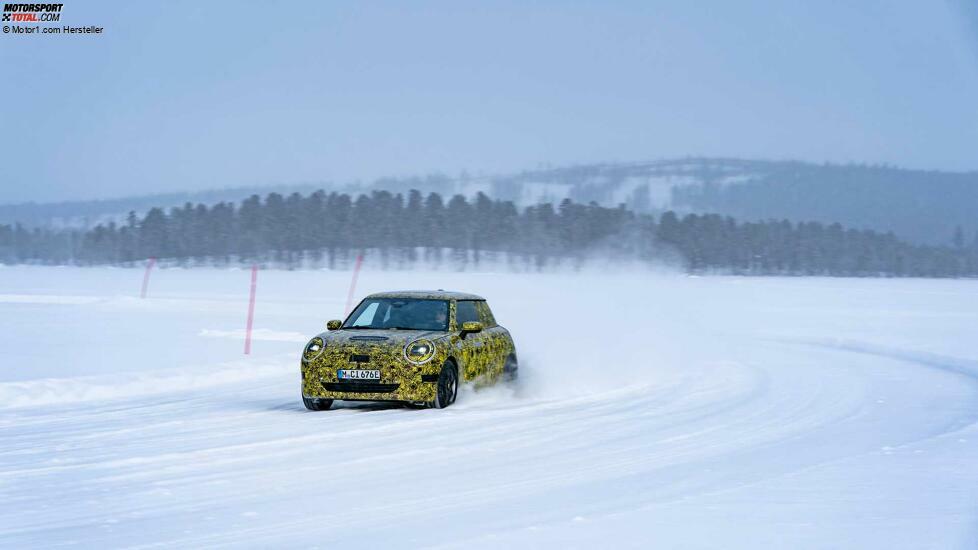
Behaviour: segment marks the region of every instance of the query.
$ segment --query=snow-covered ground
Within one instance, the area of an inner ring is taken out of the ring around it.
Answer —
[[[359,404],[319,413],[305,411],[298,399],[298,353],[304,341],[343,311],[350,273],[263,271],[259,276],[253,355],[242,355],[249,273],[242,270],[163,270],[153,273],[149,299],[138,299],[141,270],[0,267],[0,547],[233,546],[238,547],[407,548],[976,548],[978,534],[978,281],[692,277],[613,269],[613,274],[534,274],[364,271],[357,293],[404,288],[445,288],[482,293],[517,340],[522,372],[521,385],[464,393],[454,407],[439,411]]]

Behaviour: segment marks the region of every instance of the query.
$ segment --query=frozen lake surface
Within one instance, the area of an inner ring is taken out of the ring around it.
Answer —
[[[792,278],[691,277],[621,270],[611,274],[536,274],[369,271],[362,272],[358,293],[407,288],[442,288],[483,294],[515,337],[521,361],[520,385],[466,392],[447,410],[417,410],[387,405],[343,404],[335,411],[307,412],[298,399],[298,356],[304,342],[343,312],[350,273],[319,271],[262,271],[259,276],[253,354],[242,354],[250,272],[246,270],[164,269],[153,273],[148,299],[138,299],[141,269],[0,267],[0,547],[126,547],[523,548],[976,548],[978,540],[978,281]]]

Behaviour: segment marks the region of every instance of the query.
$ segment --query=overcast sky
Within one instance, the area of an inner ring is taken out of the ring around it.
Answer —
[[[906,167],[954,170],[978,170],[978,26],[968,2],[821,1],[509,2],[258,2],[67,2],[61,24],[104,26],[103,36],[0,36],[0,125],[0,203],[105,197],[262,184],[335,181],[435,172],[497,173],[549,164],[644,160],[692,154],[817,161],[887,163]]]

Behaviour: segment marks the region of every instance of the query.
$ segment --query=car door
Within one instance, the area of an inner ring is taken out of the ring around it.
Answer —
[[[478,333],[467,333],[460,342],[462,346],[461,351],[465,381],[474,380],[486,374],[487,365],[485,349],[486,331]],[[459,300],[456,304],[456,326],[459,331],[465,322],[481,322],[475,300]]]
[[[484,328],[483,347],[483,352],[487,375],[490,380],[494,380],[502,374],[507,357],[512,351],[508,334],[504,328],[498,325],[486,301],[476,301],[477,310]]]

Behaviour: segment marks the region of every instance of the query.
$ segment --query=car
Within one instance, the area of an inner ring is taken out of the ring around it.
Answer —
[[[335,400],[354,401],[393,401],[440,409],[456,402],[461,382],[468,382],[477,387],[517,379],[518,364],[515,346],[509,331],[498,323],[485,299],[478,295],[438,290],[434,291],[401,291],[377,293],[366,296],[344,321],[332,320],[327,323],[327,331],[312,338],[304,347],[301,358],[301,389],[303,405],[310,410],[327,410]]]

